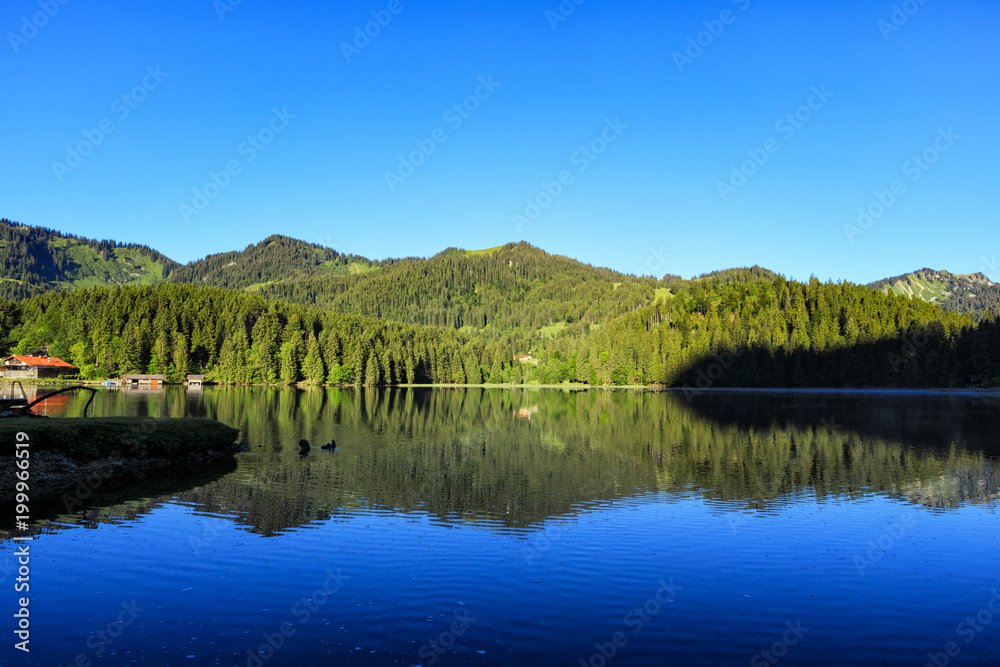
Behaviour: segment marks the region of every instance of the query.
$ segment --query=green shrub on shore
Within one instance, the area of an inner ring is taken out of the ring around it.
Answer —
[[[106,418],[0,418],[0,454],[10,456],[14,455],[17,432],[23,432],[28,435],[31,451],[59,451],[76,460],[90,460],[117,455],[125,457],[177,457],[187,454],[228,447],[238,440],[239,430],[210,419],[200,418],[169,418],[110,417]]]

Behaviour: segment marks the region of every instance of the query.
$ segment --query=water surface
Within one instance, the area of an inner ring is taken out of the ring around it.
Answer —
[[[32,545],[32,654],[21,664],[192,665],[521,665],[790,664],[915,664],[943,656],[954,664],[998,664],[1000,647],[1000,600],[998,400],[965,396],[706,394],[690,403],[681,395],[635,392],[481,389],[366,390],[208,387],[201,391],[103,391],[91,408],[96,415],[208,416],[240,428],[251,450],[228,462],[192,471],[170,471],[113,480],[32,509],[39,530]],[[0,545],[0,574],[10,586],[13,543]],[[79,414],[82,396],[51,409],[52,413]],[[309,456],[298,456],[300,437],[315,445]],[[336,453],[317,449],[335,437]]]

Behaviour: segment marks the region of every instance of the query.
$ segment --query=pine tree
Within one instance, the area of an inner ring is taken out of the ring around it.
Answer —
[[[189,372],[189,356],[187,339],[183,333],[175,332],[173,336],[173,344],[172,359],[175,375],[174,381],[180,381],[184,380]]]
[[[299,382],[302,378],[301,372],[300,353],[296,341],[291,340],[280,345],[279,358],[280,379],[283,384],[289,385]]]
[[[365,372],[364,381],[365,386],[374,386],[379,384],[381,380],[381,377],[379,365],[374,354],[368,356]]]
[[[322,384],[325,378],[325,368],[322,356],[320,345],[315,335],[310,334],[309,341],[303,367],[303,369],[306,381],[312,384]]]

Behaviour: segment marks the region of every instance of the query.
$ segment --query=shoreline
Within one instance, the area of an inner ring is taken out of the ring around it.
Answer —
[[[207,387],[287,387],[300,389],[323,388],[356,389],[466,389],[470,388],[489,389],[511,389],[581,391],[601,390],[606,391],[638,391],[702,394],[707,393],[767,393],[866,394],[963,395],[969,396],[986,395],[1000,395],[1000,387],[986,388],[950,388],[936,387],[914,388],[887,388],[871,387],[853,388],[831,387],[720,387],[699,388],[694,386],[629,385],[549,384],[457,384],[449,383],[370,385],[346,385],[297,383],[288,385],[282,384],[248,384],[206,383],[197,390]],[[41,379],[29,379],[28,383],[32,385],[51,385],[74,384],[93,386],[102,386],[100,380],[66,382]],[[104,388],[151,391],[149,387],[129,387],[121,385],[112,385]],[[164,383],[158,388],[171,387],[187,387],[186,383]],[[15,381],[0,378],[0,387]]]
[[[689,388],[668,388],[664,391],[698,394],[709,393],[766,393],[779,394],[798,393],[821,394],[914,395],[929,395],[980,396],[984,395],[1000,396],[1000,388],[969,389],[965,388],[736,388],[714,387],[705,389]]]
[[[18,481],[17,470],[28,470],[32,499],[42,499],[58,494],[75,485],[85,484],[91,490],[106,480],[130,473],[179,466],[203,465],[235,454],[247,447],[237,442],[239,430],[210,419],[200,418],[141,418],[137,417],[57,418],[36,417],[0,418],[0,455],[11,462],[0,471],[0,493],[11,497]],[[27,467],[12,465],[15,457],[28,463]],[[14,446],[15,440],[26,445]]]

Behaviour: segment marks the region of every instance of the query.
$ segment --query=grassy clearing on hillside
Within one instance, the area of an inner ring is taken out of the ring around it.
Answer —
[[[553,337],[556,335],[567,326],[566,322],[556,322],[555,324],[539,328],[539,334],[543,337]]]
[[[505,246],[499,246],[491,248],[478,250],[465,251],[467,256],[486,255],[492,254],[503,248]]]
[[[152,285],[163,281],[163,265],[133,249],[125,248],[115,248],[109,254],[108,260],[104,260],[98,251],[88,245],[68,239],[57,239],[51,242],[53,246],[65,249],[65,257],[73,263],[72,273],[77,277],[71,281],[59,281],[58,286],[65,288],[84,288],[114,284],[139,284]]]
[[[922,278],[915,276],[911,276],[909,284],[903,282],[899,282],[892,286],[892,291],[900,295],[919,298],[923,300],[932,302],[944,298],[947,294],[946,286],[942,283],[934,283]]]
[[[673,293],[667,288],[655,288],[654,293],[654,300],[662,299],[666,300],[670,299],[674,297]]]
[[[315,275],[357,275],[376,270],[376,267],[360,262],[352,262],[346,265],[332,262],[328,262],[318,266]]]

